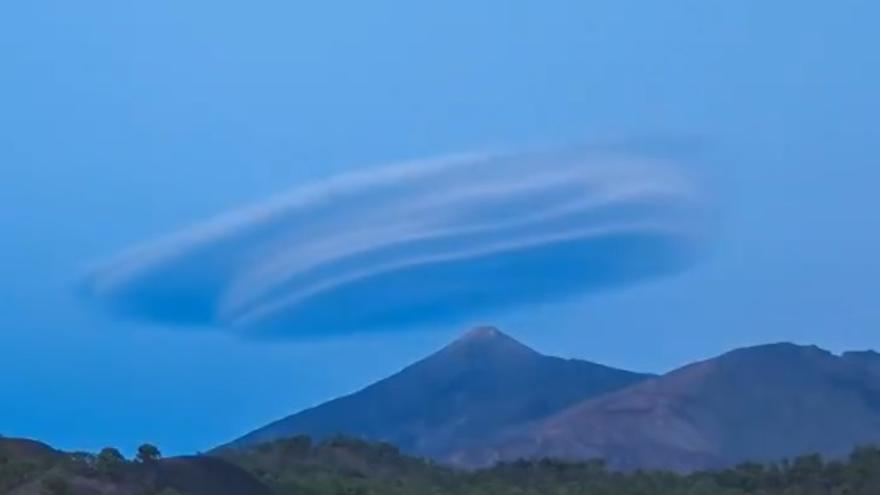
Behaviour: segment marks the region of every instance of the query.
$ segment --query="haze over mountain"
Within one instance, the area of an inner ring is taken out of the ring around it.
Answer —
[[[871,351],[834,354],[815,347],[782,343],[740,349],[654,377],[580,361],[544,356],[489,326],[476,329],[435,354],[359,392],[295,414],[249,434],[231,444],[234,448],[303,434],[319,438],[342,434],[395,444],[405,451],[464,466],[486,466],[498,461],[546,457],[579,460],[604,457],[614,468],[666,468],[683,471],[729,465],[743,461],[775,460],[814,452],[834,456],[844,454],[857,445],[880,442],[880,355]]]
[[[455,453],[472,445],[480,445],[499,433],[554,414],[585,399],[620,389],[651,377],[583,361],[544,356],[491,327],[481,327],[473,330],[438,352],[390,377],[353,394],[298,413],[255,431],[234,442],[232,446],[244,446],[302,434],[322,438],[336,434],[346,434],[371,440],[389,442],[408,452],[449,461]]]

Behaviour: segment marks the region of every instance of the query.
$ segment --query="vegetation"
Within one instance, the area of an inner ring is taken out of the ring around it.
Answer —
[[[316,444],[303,437],[263,445],[247,451],[228,451],[220,455],[246,468],[280,495],[487,495],[500,494],[533,495],[873,495],[880,494],[880,448],[866,447],[855,450],[846,460],[826,461],[815,455],[803,456],[792,461],[770,464],[744,464],[730,469],[684,475],[667,472],[640,472],[624,473],[608,470],[602,461],[573,463],[550,460],[513,462],[478,471],[459,471],[436,465],[430,462],[402,455],[392,446],[347,439],[334,439]]]
[[[88,453],[62,453],[40,443],[26,440],[0,438],[0,494],[45,495],[78,495],[82,493],[118,493],[128,495],[183,495],[157,481],[152,464],[160,458],[159,450],[147,443],[138,450],[137,462],[129,462],[117,449],[109,447],[101,450],[97,455]]]
[[[402,454],[393,446],[340,438],[315,443],[305,436],[266,444],[245,451],[227,450],[215,455],[243,468],[266,485],[277,495],[679,495],[877,495],[880,491],[880,447],[860,447],[842,460],[826,460],[813,454],[787,461],[768,464],[747,463],[728,469],[687,474],[653,471],[623,473],[610,470],[600,461],[572,463],[549,460],[512,462],[477,471],[461,471]],[[134,461],[125,460],[116,449],[105,449],[96,455],[79,453],[65,454],[37,444],[9,443],[0,439],[0,494],[78,495],[88,493],[136,495],[200,495],[163,482],[159,475],[163,462],[159,449],[148,444],[139,449]]]
[[[144,464],[148,464],[157,462],[161,457],[161,453],[159,449],[155,446],[151,444],[142,444],[138,449],[136,456],[136,461]]]
[[[101,450],[96,459],[94,466],[99,474],[107,478],[119,478],[126,466],[126,460],[118,450],[112,447],[108,447]]]

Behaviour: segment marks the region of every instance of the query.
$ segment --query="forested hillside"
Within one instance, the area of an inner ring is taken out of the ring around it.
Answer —
[[[0,495],[555,495],[877,495],[880,491],[880,447],[862,447],[840,460],[826,460],[817,455],[807,455],[788,461],[765,464],[749,463],[725,470],[698,472],[686,475],[660,471],[621,472],[608,469],[602,461],[571,463],[549,460],[508,462],[489,469],[466,471],[442,466],[429,461],[401,454],[394,446],[341,438],[315,443],[305,436],[240,450],[226,450],[216,455],[161,459],[158,450],[146,445],[133,460],[123,459],[115,449],[106,449],[97,455],[60,452],[38,442],[0,438]]]
[[[294,439],[267,444],[245,451],[227,451],[222,456],[242,466],[272,488],[277,495],[334,495],[349,494],[372,495],[481,495],[504,494],[529,495],[802,495],[877,495],[880,491],[880,449],[871,447],[858,448],[844,460],[827,461],[817,455],[807,455],[789,461],[767,464],[744,464],[725,470],[700,472],[684,475],[660,471],[621,472],[609,470],[602,461],[571,463],[546,460],[530,462],[523,461],[501,464],[489,469],[470,471],[457,470],[403,455],[390,445],[368,443],[347,439],[336,439],[314,444],[305,436]]]

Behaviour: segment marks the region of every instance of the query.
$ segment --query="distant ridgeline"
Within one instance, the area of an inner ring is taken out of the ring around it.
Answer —
[[[608,470],[602,461],[570,463],[550,460],[517,461],[479,470],[460,470],[402,454],[393,446],[337,437],[314,444],[308,437],[297,437],[248,448],[224,450],[208,456],[161,459],[157,451],[132,461],[122,459],[114,449],[106,449],[97,455],[63,453],[34,441],[0,438],[0,495],[332,495],[349,494],[372,495],[490,495],[494,494],[539,495],[827,495],[877,495],[880,491],[880,448],[862,447],[840,460],[826,461],[817,455],[802,456],[789,461],[768,464],[746,463],[729,469],[681,474],[659,471],[620,472]]]

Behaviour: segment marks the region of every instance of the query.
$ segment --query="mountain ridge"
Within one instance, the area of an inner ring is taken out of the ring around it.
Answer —
[[[576,458],[602,457],[615,467],[624,469],[655,468],[683,471],[722,467],[747,460],[761,461],[813,452],[831,456],[841,455],[859,444],[880,441],[880,362],[872,353],[836,355],[815,346],[779,343],[732,350],[717,357],[690,364],[661,376],[603,396],[587,400],[524,430],[516,432],[494,445],[485,445],[459,455],[462,463],[482,465],[514,458],[556,457],[569,459]]]

